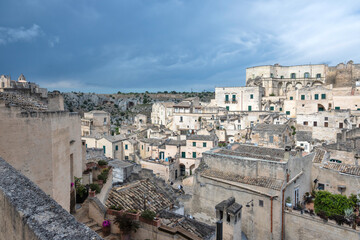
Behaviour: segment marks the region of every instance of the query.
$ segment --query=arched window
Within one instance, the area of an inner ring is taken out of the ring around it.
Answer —
[[[319,72],[317,75],[316,73],[316,78],[321,78],[321,74]]]
[[[296,73],[291,73],[291,78],[294,79],[296,78]]]
[[[2,82],[1,85],[2,88],[6,87],[5,86],[4,82]]]
[[[311,75],[307,72],[304,73],[304,78],[309,78],[310,76]]]

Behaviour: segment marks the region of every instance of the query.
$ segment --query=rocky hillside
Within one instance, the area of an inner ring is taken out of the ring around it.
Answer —
[[[82,114],[89,111],[96,110],[103,110],[110,113],[113,119],[113,123],[117,123],[132,119],[133,116],[139,113],[145,114],[150,118],[152,103],[160,101],[171,101],[178,102],[189,97],[199,97],[201,101],[208,102],[214,97],[214,92],[186,93],[188,92],[179,93],[175,92],[149,93],[129,93],[105,94],[85,93],[77,92],[72,92],[68,93],[63,93],[65,105],[65,108],[70,111],[78,112]]]

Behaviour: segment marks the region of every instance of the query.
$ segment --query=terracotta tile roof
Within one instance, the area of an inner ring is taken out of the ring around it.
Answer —
[[[351,164],[335,163],[327,163],[323,165],[323,168],[328,169],[339,171],[341,173],[343,173],[353,175],[360,176],[360,166],[350,165]]]
[[[271,178],[262,177],[254,178],[256,177],[243,176],[236,174],[228,173],[212,169],[205,169],[201,174],[201,176],[217,178],[221,179],[240,183],[245,184],[257,186],[271,189],[280,191],[281,187],[283,182],[284,181]]]
[[[325,150],[321,149],[316,149],[315,152],[315,156],[313,160],[313,163],[321,163],[323,159],[326,152]]]
[[[142,211],[144,210],[144,195],[147,199],[145,204],[147,209],[150,209],[155,212],[158,212],[165,209],[170,209],[174,203],[168,195],[164,192],[153,182],[147,179],[148,180],[139,180],[123,186],[115,187],[110,191],[109,196],[106,202],[106,207],[110,207],[112,205],[117,205],[122,206],[124,210],[128,210],[135,209]]]

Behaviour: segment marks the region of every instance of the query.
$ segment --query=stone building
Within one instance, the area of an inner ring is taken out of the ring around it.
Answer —
[[[0,93],[0,156],[6,159],[9,163],[41,188],[47,194],[57,201],[62,207],[68,211],[70,210],[70,192],[71,182],[74,182],[74,177],[82,177],[84,157],[82,151],[81,130],[81,125],[80,116],[76,113],[71,113],[63,111],[49,111],[48,106],[36,95],[30,95],[15,93]]]
[[[128,140],[128,138],[123,135],[108,136],[108,135],[95,136],[89,135],[91,136],[84,136],[80,139],[85,140],[86,148],[93,148],[102,149],[105,156],[109,158],[116,159],[124,160],[124,156],[125,150],[127,150],[131,150],[129,149],[125,149],[124,145],[124,141]],[[127,151],[127,154],[131,154],[129,153],[131,152]],[[130,144],[127,146],[130,148]]]
[[[261,99],[264,95],[264,87],[255,86],[253,87],[219,87],[215,88],[215,102],[216,106],[220,107],[225,108],[229,111],[261,111]]]
[[[10,76],[1,75],[0,78],[0,92],[15,93],[15,92],[20,93],[21,91],[21,94],[29,96],[30,95],[35,95],[41,98],[47,98],[48,94],[48,92],[46,88],[40,88],[37,84],[30,82],[28,82],[23,74],[21,74],[16,82],[16,80],[11,80]]]
[[[164,125],[166,126],[171,118],[171,117],[173,113],[173,109],[174,103],[172,102],[157,102],[152,105],[151,119],[151,123],[154,124],[160,125]]]
[[[216,149],[203,153],[203,161],[195,175],[194,182],[194,191],[190,208],[184,210],[190,212],[194,217],[200,220],[213,223],[217,220],[214,210],[214,206],[225,199],[232,197],[236,198],[239,204],[247,207],[242,209],[241,226],[242,230],[246,235],[248,239],[280,239],[285,230],[282,226],[286,224],[283,220],[284,213],[282,207],[287,197],[291,199],[292,205],[297,204],[305,193],[311,191],[311,165],[314,154],[310,154],[302,158],[302,152],[286,151],[279,149],[260,147],[248,145],[233,144],[230,149]]]
[[[291,128],[286,124],[270,124],[260,123],[256,125],[252,128],[251,135],[251,143],[254,143],[259,146],[262,146],[278,148],[283,148],[286,146],[291,146],[294,144],[292,132],[293,132]]]
[[[84,112],[84,116],[81,120],[81,136],[98,135],[110,135],[110,115],[109,113],[104,111],[103,111],[96,110],[85,113]]]
[[[278,64],[262,66],[250,67],[246,69],[246,86],[261,86],[266,89],[265,96],[275,95],[276,96],[283,96],[290,90],[300,89],[306,86],[325,85],[331,84],[335,87],[356,87],[356,83],[359,82],[360,76],[360,64],[354,64],[352,60],[345,64],[341,63],[336,66],[329,66],[326,64],[313,64],[290,66],[282,66]]]

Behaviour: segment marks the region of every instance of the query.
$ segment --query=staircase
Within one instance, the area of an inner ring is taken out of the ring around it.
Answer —
[[[88,221],[84,222],[84,224],[94,231],[100,236],[104,239],[107,240],[118,240],[119,238],[119,236],[112,234],[111,234],[108,236],[104,237],[102,231],[102,227],[97,224],[94,220],[90,219]],[[114,227],[113,225],[112,227]]]

